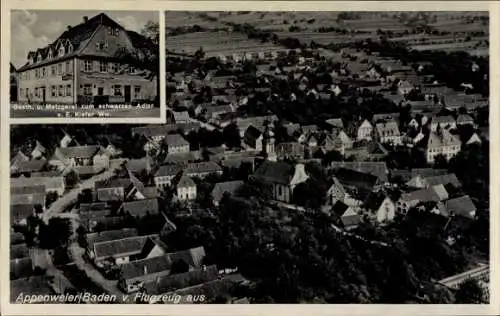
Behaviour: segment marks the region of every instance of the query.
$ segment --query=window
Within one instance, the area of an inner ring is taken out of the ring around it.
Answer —
[[[37,58],[37,62],[41,62],[42,61],[42,57],[40,53]]]
[[[38,88],[35,88],[35,96],[38,97]]]
[[[69,83],[66,87],[66,96],[70,96],[72,95],[71,86]]]
[[[53,65],[51,67],[51,75],[55,75],[56,73],[56,67],[57,66]]]
[[[53,58],[53,53],[51,49],[48,54],[48,58],[51,59]]]
[[[20,88],[19,92],[20,96],[21,96],[25,95],[23,94],[24,90],[23,88]]]
[[[39,78],[39,69],[35,69],[35,78]]]
[[[87,95],[92,95],[92,85],[90,84],[85,84],[83,87],[83,94],[89,96]]]
[[[140,94],[141,90],[141,86],[134,86],[134,94],[135,98],[138,98]]]
[[[100,72],[107,72],[107,62],[103,61],[100,61],[99,64],[99,68]]]
[[[46,77],[46,67],[43,67],[42,70],[42,77]]]
[[[63,72],[63,65],[64,64],[60,63],[57,65],[58,71],[57,69],[58,74],[62,74]]]
[[[118,36],[119,35],[119,31],[121,31],[117,28],[110,27],[109,30],[109,34],[114,36]]]
[[[65,72],[67,73],[71,73],[71,66],[69,61],[66,62],[66,67]]]
[[[134,74],[136,71],[137,70],[133,67],[129,67],[129,72],[130,74]]]
[[[122,94],[121,90],[121,86],[119,85],[113,85],[114,96],[121,96]]]
[[[56,97],[56,86],[52,85],[51,88],[51,95],[52,97]]]
[[[87,72],[91,72],[92,70],[92,61],[87,60],[85,61],[84,62],[84,71]]]
[[[59,85],[58,94],[59,98],[60,97],[64,96],[64,87],[63,85]]]
[[[64,46],[62,44],[61,47],[59,49],[58,54],[60,57],[64,56],[65,52]]]
[[[115,63],[109,63],[109,66],[110,72],[115,73],[117,72],[118,67],[116,66],[119,66]]]
[[[73,50],[73,46],[70,44],[68,47],[68,53],[71,53]]]

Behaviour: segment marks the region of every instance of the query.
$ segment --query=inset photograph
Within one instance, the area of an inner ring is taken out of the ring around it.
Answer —
[[[160,118],[159,67],[159,16],[158,12],[134,11],[112,11],[108,12],[90,11],[60,11],[12,10],[11,15],[11,81],[10,98],[11,104],[10,117],[15,118],[133,118],[139,120],[143,119]]]

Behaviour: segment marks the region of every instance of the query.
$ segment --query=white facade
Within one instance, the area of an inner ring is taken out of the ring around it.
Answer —
[[[372,140],[373,127],[371,123],[366,120],[365,119],[359,128],[358,127],[357,135],[357,139],[358,141],[365,140]]]

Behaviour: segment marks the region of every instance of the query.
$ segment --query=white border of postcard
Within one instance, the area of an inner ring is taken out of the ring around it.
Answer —
[[[491,264],[491,302],[487,305],[342,305],[179,305],[129,305],[125,306],[105,305],[42,305],[18,305],[9,303],[9,278],[8,269],[1,269],[2,294],[1,299],[3,314],[34,315],[42,314],[61,315],[80,315],[84,314],[111,315],[123,314],[132,315],[206,315],[305,315],[449,315],[500,315],[500,302],[497,289],[500,284],[500,273],[495,267],[500,266],[498,229],[500,222],[499,206],[500,168],[494,163],[490,163],[490,202],[491,216],[490,237],[491,261],[498,264]],[[428,1],[412,2],[386,1],[382,2],[370,1],[315,1],[290,1],[286,2],[266,1],[186,1],[94,0],[76,1],[2,0],[2,13],[8,8],[23,9],[45,9],[156,10],[161,11],[160,23],[165,22],[163,11],[181,10],[204,11],[490,11],[490,39],[500,39],[499,29],[500,5],[499,1],[463,1],[459,2],[445,1]],[[490,162],[500,161],[500,152],[498,144],[500,121],[498,104],[500,104],[499,95],[500,86],[499,67],[500,47],[498,41],[490,41],[490,105],[490,133],[492,137],[490,153]],[[9,170],[9,127],[8,112],[11,107],[1,106],[2,152],[2,194],[0,200],[3,204],[2,219],[2,256],[3,266],[7,266],[9,241],[9,195],[9,175],[3,170]],[[69,119],[63,123],[139,123],[133,119],[106,119],[87,122],[83,119]],[[8,49],[2,49],[2,87],[8,87]],[[10,20],[3,18],[2,23],[2,42],[4,33],[9,34]],[[61,123],[53,119],[36,119],[36,123]],[[1,105],[8,104],[8,93],[3,93]],[[160,73],[163,79],[165,74],[164,61]],[[22,120],[16,119],[11,122],[19,125]],[[160,51],[165,52],[164,47],[160,46]],[[165,89],[164,80],[161,87]]]

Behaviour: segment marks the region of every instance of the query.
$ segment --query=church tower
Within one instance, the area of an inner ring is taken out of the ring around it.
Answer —
[[[264,156],[266,160],[275,161],[277,161],[277,156],[275,150],[275,142],[274,133],[272,130],[271,125],[272,124],[268,123],[265,128],[263,135],[263,156]]]

